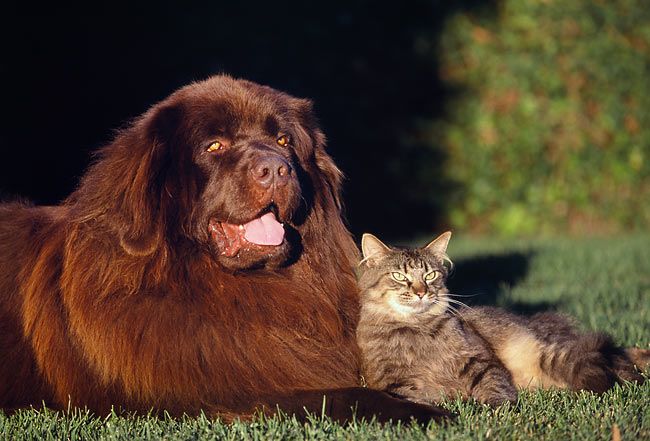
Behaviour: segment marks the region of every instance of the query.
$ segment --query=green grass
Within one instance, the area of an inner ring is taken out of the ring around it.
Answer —
[[[290,418],[260,419],[252,423],[223,424],[205,417],[176,419],[147,416],[128,417],[115,415],[99,418],[84,411],[61,413],[46,410],[21,411],[11,416],[0,415],[0,439],[163,439],[178,440],[217,439],[222,440],[257,439],[415,439],[540,439],[553,440],[584,439],[612,439],[612,425],[617,425],[624,440],[650,440],[650,380],[642,385],[629,384],[617,387],[600,396],[584,392],[576,394],[562,391],[522,392],[518,404],[493,410],[475,403],[447,402],[443,405],[459,414],[458,421],[445,427],[432,423],[427,427],[356,423],[346,428],[317,417],[303,425]],[[508,241],[453,237],[449,252],[457,267],[450,284],[456,293],[479,294],[470,299],[476,304],[486,303],[499,305],[527,313],[549,308],[567,312],[575,316],[586,328],[604,330],[612,334],[620,344],[648,347],[650,340],[650,234],[636,234],[617,238]]]

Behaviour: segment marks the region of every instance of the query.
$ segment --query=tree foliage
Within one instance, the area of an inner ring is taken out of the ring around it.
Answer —
[[[503,0],[495,19],[460,13],[448,20],[440,40],[441,78],[461,92],[448,103],[446,117],[430,126],[430,144],[449,153],[446,169],[449,178],[459,185],[449,204],[449,220],[455,227],[509,234],[524,234],[558,232],[608,232],[637,227],[647,227],[650,222],[650,10],[643,0],[583,0],[567,1]]]

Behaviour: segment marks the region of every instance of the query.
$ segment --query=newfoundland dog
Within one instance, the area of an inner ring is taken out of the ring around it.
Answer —
[[[0,204],[0,408],[11,409],[44,403],[52,407],[84,406],[98,413],[107,413],[113,405],[132,411],[166,410],[175,415],[205,413],[226,418],[279,409],[302,416],[322,410],[341,422],[353,415],[389,420],[444,418],[447,412],[360,387],[359,358],[354,335],[358,312],[358,295],[352,270],[358,252],[341,218],[340,188],[342,175],[324,149],[325,139],[311,112],[311,103],[254,83],[219,75],[180,89],[142,115],[99,152],[77,189],[59,206],[37,207],[22,203]]]

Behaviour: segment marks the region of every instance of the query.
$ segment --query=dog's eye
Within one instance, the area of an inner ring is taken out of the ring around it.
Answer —
[[[392,272],[391,275],[392,278],[397,281],[402,282],[406,281],[407,279],[408,278],[404,275],[398,272]]]
[[[208,152],[221,151],[225,149],[225,145],[222,142],[218,141],[213,141],[208,147],[206,151]]]
[[[276,141],[281,146],[285,146],[289,144],[290,142],[290,137],[287,135],[283,135],[279,137],[278,137]]]

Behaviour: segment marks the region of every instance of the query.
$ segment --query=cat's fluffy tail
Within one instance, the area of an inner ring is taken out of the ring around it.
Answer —
[[[623,352],[614,345],[609,336],[601,333],[589,333],[579,335],[573,340],[565,343],[566,347],[564,349],[566,363],[557,369],[572,390],[589,390],[600,393],[612,387],[617,380],[615,365],[619,364],[624,368]]]
[[[589,390],[600,394],[612,387],[616,382],[625,381],[643,382],[644,378],[635,367],[635,363],[630,356],[630,351],[617,347],[608,335],[601,333],[587,333],[579,334],[575,340],[565,343],[563,348],[560,352],[564,354],[565,363],[557,363],[553,365],[553,358],[550,358],[551,363],[541,367],[550,370],[549,374],[554,377],[560,376],[572,390]]]
[[[550,377],[565,383],[573,390],[589,390],[600,393],[610,388],[620,380],[643,382],[644,378],[634,365],[642,369],[650,364],[650,351],[637,348],[624,349],[617,346],[606,333],[581,333],[571,319],[561,314],[553,313],[545,313],[532,316],[529,325],[531,329],[543,343],[541,367]]]

